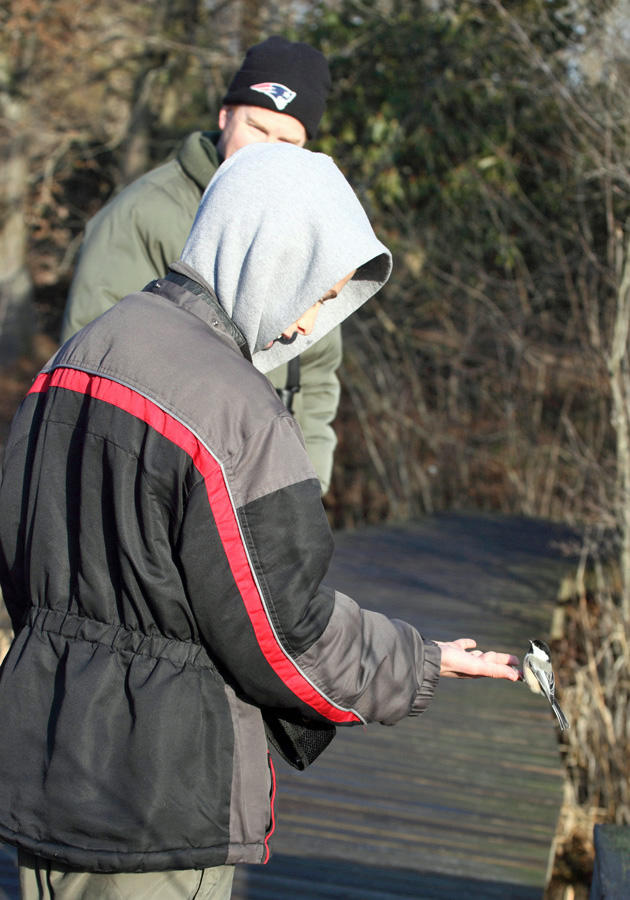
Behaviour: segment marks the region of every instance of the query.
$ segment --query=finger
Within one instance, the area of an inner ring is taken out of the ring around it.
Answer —
[[[477,679],[485,677],[484,675],[480,674],[474,674],[469,672],[457,671],[451,671],[442,673],[441,677],[446,677],[462,679]]]
[[[512,666],[503,662],[503,658],[509,658],[509,654],[498,654],[490,652],[478,657],[468,656],[469,663],[466,667],[466,671],[471,675],[476,676],[483,676],[493,678],[501,678],[513,681],[519,681],[519,671]],[[496,658],[501,657],[501,661]]]
[[[488,666],[486,673],[487,677],[494,678],[501,678],[515,682],[520,681],[520,675],[519,671],[510,666],[505,666],[496,664]]]
[[[462,649],[467,650],[474,648],[477,646],[476,640],[468,638],[459,638],[452,642]]]
[[[449,672],[445,672],[441,674],[441,678],[447,678],[468,679],[481,678],[484,676],[469,673],[465,672],[455,671],[451,671]]]
[[[488,662],[495,663],[502,665],[509,665],[520,666],[520,661],[518,657],[512,654],[494,651],[487,651],[484,655],[484,657]]]
[[[499,654],[500,658],[499,662],[506,665],[511,666],[515,666],[520,669],[520,661],[519,657],[512,654]]]

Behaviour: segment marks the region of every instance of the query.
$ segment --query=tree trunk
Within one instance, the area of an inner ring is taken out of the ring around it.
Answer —
[[[27,166],[17,141],[13,141],[1,151],[0,168],[0,257],[1,263],[0,286],[0,365],[7,365],[29,350],[33,331],[32,283],[26,265],[26,228],[24,212],[24,204],[27,186]]]
[[[617,295],[617,305],[612,344],[608,362],[612,401],[612,420],[616,435],[617,477],[617,491],[616,502],[621,541],[621,551],[622,607],[626,629],[630,629],[630,374],[628,370],[628,340],[630,333],[630,238],[625,247],[625,255],[622,273]]]

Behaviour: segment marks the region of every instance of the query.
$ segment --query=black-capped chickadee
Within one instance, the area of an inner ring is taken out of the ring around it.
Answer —
[[[569,729],[569,723],[555,698],[555,680],[551,660],[550,648],[543,640],[530,640],[529,649],[523,658],[523,679],[534,693],[543,693],[549,702],[558,721],[561,730]]]

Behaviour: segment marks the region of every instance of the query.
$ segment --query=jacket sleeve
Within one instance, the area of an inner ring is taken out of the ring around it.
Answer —
[[[340,391],[337,370],[342,360],[342,345],[341,328],[337,327],[300,356],[300,390],[294,398],[294,416],[302,430],[307,451],[320,481],[322,494],[328,491],[332,474],[333,460],[337,440],[332,424],[337,414]],[[286,383],[288,366],[284,365],[272,371],[268,376],[275,388],[283,388]]]
[[[321,501],[319,484],[308,463],[295,422],[287,413],[275,419],[272,426],[252,436],[223,469],[224,482],[198,483],[189,497],[180,550],[187,592],[203,640],[237,690],[261,707],[274,709],[284,716],[340,724],[374,721],[390,724],[423,711],[429,703],[439,676],[440,652],[436,644],[426,642],[412,626],[361,608],[355,601],[323,584],[332,553],[332,539]],[[219,537],[222,550],[218,557],[209,552]]]
[[[169,263],[178,259],[191,227],[200,196],[197,187],[181,173],[179,178],[180,186],[175,188],[177,172],[164,186],[147,179],[140,179],[125,189],[109,203],[88,223],[65,309],[61,329],[61,340],[64,341],[131,292],[140,290],[151,281],[165,274]],[[179,166],[174,161],[161,168]]]

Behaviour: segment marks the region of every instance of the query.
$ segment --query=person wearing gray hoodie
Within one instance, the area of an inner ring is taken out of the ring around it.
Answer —
[[[391,259],[341,172],[329,157],[291,146],[255,144],[240,150],[222,165],[207,188],[180,261],[143,291],[130,295],[65,343],[39,374],[14,420],[7,444],[0,495],[0,583],[16,633],[0,674],[0,838],[18,846],[23,898],[229,898],[235,863],[266,863],[274,824],[275,777],[270,747],[299,769],[309,765],[334,737],[336,727],[365,723],[391,724],[427,709],[440,676],[482,675],[517,680],[515,656],[475,651],[475,640],[429,641],[407,623],[369,611],[325,581],[333,547],[318,482],[297,424],[262,373],[302,351],[366,302],[390,276]]]

